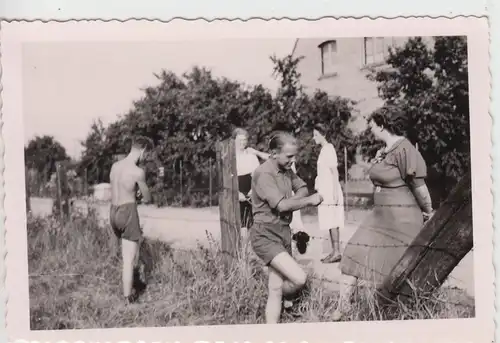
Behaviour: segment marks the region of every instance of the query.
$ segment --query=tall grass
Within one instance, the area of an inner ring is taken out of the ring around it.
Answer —
[[[143,247],[145,259],[153,263],[147,278],[148,287],[137,304],[127,305],[123,302],[121,283],[121,265],[119,244],[108,228],[103,228],[94,211],[82,215],[76,215],[64,226],[52,217],[38,218],[28,215],[30,311],[31,330],[91,328],[143,327],[188,325],[243,324],[264,323],[264,310],[267,294],[266,275],[245,244],[243,258],[227,271],[222,268],[223,255],[220,251],[218,244],[209,237],[210,247],[201,247],[191,251],[175,250],[160,242],[146,242]],[[474,305],[464,303],[463,295],[441,292],[430,299],[415,301],[412,306],[398,305],[389,316],[396,319],[451,318],[474,316]],[[337,294],[329,289],[330,282],[312,277],[309,282],[307,290],[297,305],[295,316],[284,312],[282,322],[329,322],[337,301]],[[359,296],[344,320],[374,320],[387,319],[387,315],[380,311],[373,300],[373,291],[364,288],[359,291]]]

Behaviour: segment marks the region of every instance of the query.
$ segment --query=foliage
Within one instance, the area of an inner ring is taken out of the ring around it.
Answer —
[[[99,119],[93,122],[91,126],[90,131],[84,142],[81,143],[84,148],[84,154],[83,154],[79,169],[81,175],[83,174],[81,169],[87,169],[87,177],[90,182],[99,180],[100,181],[106,180],[107,175],[105,170],[110,167],[110,162],[108,152],[105,148],[106,140],[106,132],[107,130],[101,120]]]
[[[424,40],[419,37],[410,39],[404,46],[390,51],[388,59],[389,68],[375,71],[370,75],[371,79],[377,82],[380,96],[384,99],[385,104],[382,110],[397,114],[405,113],[407,120],[406,136],[414,143],[418,143],[418,147],[428,166],[428,183],[436,205],[443,200],[462,175],[470,168],[470,148],[467,45],[466,37],[454,36],[452,37],[435,37],[431,46],[426,45]],[[364,152],[372,155],[377,147],[373,137],[366,131],[359,139]]]
[[[43,136],[37,136],[29,141],[28,145],[24,148],[25,160],[26,166],[30,169],[34,169],[42,179],[40,180],[43,184],[50,180],[50,176],[56,171],[56,162],[61,161],[69,161],[70,159],[64,147],[52,136],[45,135]]]
[[[144,96],[133,104],[133,108],[123,117],[105,128],[100,121],[93,124],[91,131],[83,143],[84,148],[81,171],[86,167],[90,183],[109,182],[109,172],[112,162],[110,156],[128,153],[130,138],[136,135],[145,135],[151,138],[155,144],[154,151],[144,165],[148,183],[152,189],[157,205],[164,205],[170,198],[182,205],[204,205],[216,203],[215,164],[217,142],[230,137],[232,129],[236,126],[246,127],[250,134],[250,145],[267,152],[267,138],[274,124],[281,121],[286,121],[296,128],[299,138],[304,143],[299,156],[298,173],[311,187],[314,180],[318,150],[312,144],[312,127],[318,120],[331,128],[332,142],[336,146],[339,161],[343,161],[343,146],[352,147],[352,134],[346,129],[351,113],[351,102],[345,99],[329,98],[325,92],[318,92],[311,96],[302,93],[297,66],[301,58],[294,59],[290,55],[281,60],[273,56],[275,76],[280,79],[281,86],[275,96],[261,85],[247,86],[232,80],[214,77],[211,71],[204,68],[196,67],[179,77],[171,72],[164,71],[155,75],[160,84],[144,88]],[[165,169],[164,178],[158,177],[158,168],[161,164]],[[339,171],[343,177],[344,164],[339,162]],[[208,191],[211,183],[213,191],[211,200]],[[353,158],[351,153],[349,165]]]

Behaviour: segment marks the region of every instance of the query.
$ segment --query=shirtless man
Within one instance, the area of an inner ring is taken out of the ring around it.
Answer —
[[[137,289],[132,295],[132,290],[134,271],[134,265],[139,252],[140,244],[143,239],[136,202],[136,192],[135,188],[137,184],[143,197],[141,202],[146,203],[151,202],[151,195],[145,181],[145,174],[144,170],[138,167],[137,163],[144,158],[144,154],[147,149],[151,147],[151,143],[149,139],[142,137],[138,137],[133,143],[129,154],[123,159],[114,163],[111,168],[110,175],[110,179],[112,194],[112,203],[110,209],[110,220],[111,226],[115,234],[122,241],[122,253],[123,265],[122,270],[123,294],[127,302],[132,303],[136,301],[139,295]]]

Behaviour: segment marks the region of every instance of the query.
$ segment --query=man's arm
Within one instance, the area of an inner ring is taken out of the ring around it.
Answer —
[[[139,187],[141,193],[143,197],[142,202],[145,204],[151,203],[152,198],[148,187],[146,183],[144,170],[139,168],[137,183]]]
[[[292,184],[292,188],[295,194],[292,198],[300,198],[307,197],[309,194],[308,187],[307,189],[307,184],[294,172],[292,172],[291,177]]]
[[[297,195],[291,198],[283,199],[278,205],[277,210],[280,212],[296,211],[309,206],[316,206],[321,203],[322,199],[318,193],[309,196],[297,197]]]
[[[298,199],[299,198],[303,198],[309,196],[309,192],[307,187],[303,186],[305,187],[300,188],[297,192],[296,191],[292,198]]]
[[[248,146],[247,150],[255,155],[260,158],[264,160],[265,160],[269,159],[270,155],[269,153],[262,152],[253,148],[249,147]]]
[[[259,197],[264,200],[267,201],[270,207],[275,209],[280,212],[285,212],[298,210],[308,206],[313,206],[319,204],[321,200],[318,195],[303,197],[299,198],[295,196],[291,198],[286,199],[277,187],[276,181],[272,175],[268,173],[262,173],[257,176],[255,184],[254,190]],[[299,194],[303,194],[302,189]]]

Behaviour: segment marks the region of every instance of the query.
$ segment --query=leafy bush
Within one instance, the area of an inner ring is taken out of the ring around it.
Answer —
[[[470,133],[467,42],[466,37],[454,36],[452,37],[434,37],[434,44],[430,47],[419,37],[410,39],[403,47],[391,50],[387,61],[390,68],[374,71],[369,77],[378,84],[379,93],[386,103],[381,110],[396,115],[405,114],[407,123],[406,136],[417,145],[428,165],[428,183],[436,207],[442,202],[458,181],[470,168]],[[363,153],[372,156],[380,145],[368,131],[359,138]]]
[[[276,75],[282,83],[279,93],[273,96],[270,91],[260,85],[248,86],[223,78],[215,78],[209,70],[197,67],[180,77],[166,70],[156,75],[159,85],[145,88],[143,97],[133,103],[133,107],[125,116],[106,127],[99,120],[94,124],[84,143],[84,152],[79,172],[87,169],[89,183],[109,182],[109,172],[112,162],[111,156],[128,153],[131,138],[136,135],[145,135],[151,138],[155,145],[154,151],[144,166],[147,172],[147,181],[156,195],[155,200],[158,205],[170,202],[185,204],[197,192],[195,206],[207,206],[215,198],[217,183],[215,166],[216,154],[216,142],[229,137],[235,125],[247,128],[250,134],[250,145],[267,152],[267,137],[276,123],[285,121],[296,130],[303,145],[299,155],[297,167],[299,175],[312,187],[316,173],[316,161],[319,150],[311,142],[313,125],[317,122],[325,123],[331,129],[332,143],[336,146],[339,160],[343,162],[345,146],[349,149],[349,167],[353,159],[353,137],[347,126],[351,116],[352,103],[347,99],[329,97],[325,92],[318,91],[312,97],[303,93],[298,81],[300,76],[295,69],[300,60],[289,56],[281,60],[274,58]],[[159,178],[158,169],[161,164],[165,169],[164,177]],[[339,173],[343,177],[344,163],[339,163]],[[209,193],[211,181],[213,192]]]

